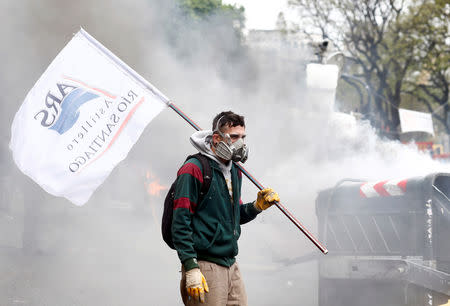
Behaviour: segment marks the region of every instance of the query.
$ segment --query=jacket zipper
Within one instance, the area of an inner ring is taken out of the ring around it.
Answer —
[[[235,183],[233,179],[233,172],[231,168],[230,171],[230,175],[232,190],[233,197],[230,196],[231,205],[233,222],[233,237],[236,237],[236,226],[235,209],[235,205],[234,201],[235,195],[236,190],[233,189],[233,183]]]
[[[228,190],[228,186],[226,182],[225,178],[222,172],[220,170],[220,173],[222,177],[225,184],[228,196],[230,200],[231,207],[232,213],[233,234],[233,237],[236,237],[236,229],[235,206],[233,198],[234,196],[233,183],[233,177],[232,170],[230,170],[231,178],[231,184],[233,192],[233,197],[230,194]]]

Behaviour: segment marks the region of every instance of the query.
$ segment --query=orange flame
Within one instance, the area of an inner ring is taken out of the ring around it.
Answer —
[[[145,185],[147,192],[150,196],[156,196],[160,197],[161,195],[161,191],[168,190],[168,187],[160,184],[159,179],[149,171],[147,171],[146,176],[147,181],[146,179]]]

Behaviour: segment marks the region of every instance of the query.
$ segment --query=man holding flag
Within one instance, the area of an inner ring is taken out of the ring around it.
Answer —
[[[212,176],[209,189],[200,202],[200,192],[203,181],[203,171],[201,162],[196,158],[189,158],[178,171],[174,200],[174,210],[172,228],[173,242],[182,264],[181,296],[185,305],[195,305],[199,303],[205,303],[209,305],[247,305],[247,298],[239,269],[235,257],[238,253],[238,241],[241,231],[240,224],[246,223],[254,219],[261,211],[266,209],[279,199],[278,194],[269,188],[259,191],[255,202],[243,204],[241,200],[241,194],[242,174],[233,162],[244,162],[247,158],[248,151],[244,141],[246,136],[244,117],[230,111],[220,113],[214,118],[211,131],[198,131],[191,136],[190,140],[194,147],[203,155],[207,157]]]
[[[15,162],[19,169],[52,195],[64,197],[76,205],[84,205],[120,161],[124,159],[149,122],[163,110],[170,107],[198,131],[191,138],[192,145],[206,158],[212,174],[208,191],[199,202],[204,169],[196,158],[188,159],[178,172],[175,192],[172,231],[173,242],[182,263],[182,295],[184,303],[188,305],[205,302],[209,305],[247,304],[247,298],[235,257],[238,253],[237,241],[241,232],[240,225],[253,220],[257,214],[274,204],[324,253],[328,252],[298,221],[279,201],[278,195],[271,188],[266,189],[236,162],[246,162],[248,151],[243,139],[246,135],[244,118],[232,112],[222,112],[213,119],[212,131],[203,131],[156,88],[143,78],[85,31],[81,29],[57,56],[32,88],[15,116],[11,129],[10,147]],[[241,195],[242,172],[260,189],[255,202],[242,204]]]

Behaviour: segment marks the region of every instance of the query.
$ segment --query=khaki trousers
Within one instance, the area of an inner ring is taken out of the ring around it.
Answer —
[[[214,306],[236,305],[243,306],[248,306],[247,301],[247,297],[245,289],[238,265],[235,263],[230,267],[224,267],[211,262],[198,260],[198,264],[201,271],[205,278],[209,288],[209,292],[205,294],[205,303],[202,303],[195,301],[187,295],[185,273],[183,266],[182,269],[182,277],[180,285],[181,296],[184,304],[189,306],[193,305]]]

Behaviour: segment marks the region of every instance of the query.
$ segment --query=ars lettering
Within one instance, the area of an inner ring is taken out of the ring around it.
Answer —
[[[51,126],[54,122],[59,112],[60,105],[65,96],[77,87],[71,85],[65,84],[57,84],[57,86],[59,93],[55,94],[50,91],[47,94],[45,98],[45,104],[46,108],[41,110],[35,114],[34,119],[39,120],[38,118],[40,118],[42,126],[47,127]]]

